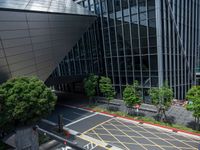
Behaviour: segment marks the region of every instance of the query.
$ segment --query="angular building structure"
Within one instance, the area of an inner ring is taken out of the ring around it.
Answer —
[[[0,0],[0,82],[4,81],[9,78],[21,75],[37,75],[41,79],[45,81],[52,72],[64,57],[73,47],[90,25],[92,23],[96,20],[96,16],[94,14],[75,3],[71,0],[24,0]]]
[[[195,69],[197,62],[197,56],[199,56],[198,47],[200,43],[200,4],[199,0],[73,0],[0,0],[0,80],[4,81],[9,78],[20,75],[36,75],[45,81],[49,77],[63,77],[84,76],[92,73],[104,75],[110,77],[117,93],[117,97],[122,97],[122,93],[126,84],[132,84],[134,80],[139,81],[144,101],[149,103],[148,90],[152,87],[162,86],[166,80],[173,89],[175,98],[180,99],[184,99],[187,91],[196,82]],[[61,85],[55,86],[60,90],[67,90],[67,83],[57,82]]]
[[[197,59],[198,44],[200,43],[200,4],[199,0],[75,0],[75,2],[92,12],[98,15],[98,19],[82,37],[73,48],[54,72],[52,76],[79,75],[92,73],[103,74],[111,78],[116,91],[121,98],[125,84],[132,84],[133,80],[138,80],[141,86],[143,98],[146,102],[149,102],[148,92],[149,88],[153,87],[162,86],[166,80],[173,89],[175,98],[180,99],[184,99],[187,91],[196,82],[195,75],[195,70]],[[66,86],[61,86],[58,87],[61,89]]]

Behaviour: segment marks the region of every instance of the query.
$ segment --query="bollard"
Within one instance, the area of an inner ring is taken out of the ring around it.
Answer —
[[[63,116],[62,115],[58,115],[58,124],[59,132],[60,134],[63,130]]]

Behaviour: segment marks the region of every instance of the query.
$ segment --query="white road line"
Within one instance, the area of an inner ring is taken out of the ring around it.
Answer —
[[[64,120],[72,122],[73,120],[63,117],[63,121]]]
[[[99,113],[95,113],[90,115],[75,121],[68,124],[63,127],[65,128],[71,125],[86,119],[94,116],[98,114]]]
[[[57,124],[51,121],[45,119],[41,119],[41,121],[48,124],[53,126],[57,126]]]
[[[80,114],[82,113],[72,112],[73,113],[80,116],[86,116],[88,115]]]
[[[57,105],[64,106],[70,108],[72,108],[84,111],[88,112],[92,112],[92,113],[94,112],[83,108],[78,108],[80,107],[72,106],[63,104],[59,104]]]

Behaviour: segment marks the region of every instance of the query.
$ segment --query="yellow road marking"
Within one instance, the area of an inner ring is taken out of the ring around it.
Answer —
[[[123,131],[130,132],[131,132],[133,131],[123,129]],[[164,134],[161,132],[152,132],[158,134]],[[124,125],[116,125],[114,126],[124,127]],[[143,131],[139,131],[137,132],[147,133],[149,132]],[[95,128],[98,129],[103,129],[101,128]],[[116,130],[114,129],[108,129],[111,130]],[[133,128],[135,127],[130,127],[134,130]],[[106,123],[106,125],[110,125],[108,124]],[[136,129],[137,131],[137,128]]]
[[[155,134],[152,134],[151,132],[144,128],[138,125],[136,126],[138,127],[146,131],[146,132],[151,134],[155,136],[159,139],[160,139],[169,144],[173,146],[178,149],[180,148],[175,145],[171,143],[160,137]],[[139,132],[135,131],[135,132],[139,134]],[[129,127],[130,129],[134,131],[134,130]],[[121,124],[123,124],[122,122]],[[158,145],[157,143],[156,145]],[[119,120],[119,122],[120,122],[120,121]],[[127,127],[128,127],[128,126],[127,125]],[[152,140],[152,142],[153,142],[153,141]],[[160,146],[159,145],[159,147],[160,147]]]
[[[167,135],[174,139],[173,139],[182,143],[192,148],[196,148],[176,138],[177,138],[171,135]],[[174,144],[173,144],[174,145]],[[197,148],[196,149],[197,149]]]
[[[89,139],[84,136],[86,135],[79,135],[81,136],[77,136],[80,138],[87,141],[96,145],[104,148],[108,150],[110,149],[105,147],[106,143],[105,142],[105,146],[103,143],[97,142],[97,139],[91,140],[92,139],[94,138],[89,137],[92,138],[90,139]]]
[[[142,137],[135,136],[131,136],[129,137],[140,139],[142,138],[143,139]],[[159,138],[153,137],[146,137],[149,139],[157,139]],[[127,137],[125,135],[121,135],[115,134],[114,135],[123,137]],[[96,134],[101,135],[108,135],[110,134],[98,133]],[[162,139],[165,140],[172,140],[174,139],[164,138]],[[90,135],[97,135],[93,133],[87,133],[88,135],[92,134]],[[126,132],[128,131],[131,132],[133,131],[125,130],[121,130]],[[179,140],[183,142],[189,142],[184,140],[183,140]],[[102,130],[104,130],[103,127]],[[197,140],[196,143],[198,143]],[[111,129],[114,130],[116,129]],[[145,133],[147,133],[146,131]],[[95,128],[95,130],[96,130],[96,129]],[[110,130],[110,129],[109,128],[109,130]]]
[[[169,148],[174,148],[174,146],[162,145],[163,148],[166,148],[164,147]],[[143,144],[144,146],[148,146],[157,147],[156,145],[147,144]],[[135,143],[123,142],[125,144],[137,145],[139,145]],[[119,143],[117,141],[113,142],[115,141],[106,141],[104,142],[111,143]],[[180,147],[177,149],[184,148],[182,149],[187,149],[191,150],[191,148]]]
[[[128,150],[130,149],[125,145],[117,138],[109,131],[105,128],[102,126],[104,129],[105,130],[110,134],[108,135],[110,135],[115,139]]]
[[[200,143],[200,139],[199,141],[197,141],[191,138],[184,136],[186,135],[182,135],[174,133],[173,132],[174,135],[186,138],[186,139],[190,140],[192,140],[188,142]],[[163,133],[167,135],[169,136],[173,136],[168,132]],[[180,139],[178,140],[185,142],[183,141],[187,142],[184,140],[180,140]]]
[[[85,134],[92,130],[105,123],[113,119],[112,117],[111,119],[110,119],[99,124],[95,126],[84,132],[82,133]]]
[[[146,137],[138,132],[137,132],[122,122],[116,119],[116,121],[120,123],[121,124],[123,124],[128,128],[134,132],[138,134],[143,137],[150,142],[155,144],[155,145],[161,149],[165,150],[164,149],[164,148],[161,147],[161,146],[154,142],[150,140]],[[141,145],[141,144],[140,143],[140,145]]]
[[[100,137],[98,133],[97,134],[95,130],[92,130],[99,139],[105,143],[105,141]]]
[[[109,123],[117,129],[128,137],[133,141],[135,142],[140,146],[147,150],[147,148],[146,148],[141,144],[134,139],[132,138],[126,133],[122,130],[113,124],[111,123]]]

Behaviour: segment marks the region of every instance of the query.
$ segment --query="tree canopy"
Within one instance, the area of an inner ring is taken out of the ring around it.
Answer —
[[[160,87],[151,88],[149,91],[150,96],[153,104],[157,106],[160,105],[164,106],[166,109],[170,107],[173,99],[173,91],[167,84],[166,82],[162,87],[158,88]]]
[[[0,126],[2,126],[8,123],[13,123],[16,125],[26,125],[31,124],[37,121],[43,117],[49,114],[54,108],[57,99],[56,95],[52,92],[50,88],[46,87],[46,85],[42,81],[35,77],[17,77],[15,78],[9,79],[9,80],[1,85],[0,86],[0,103],[1,107],[0,112]]]
[[[193,115],[196,119],[197,117],[197,122],[199,125],[200,111],[200,86],[193,86],[187,93],[186,97],[189,101],[188,106],[187,104],[187,109],[191,111],[193,111]],[[197,125],[197,129],[199,128]]]
[[[100,91],[103,95],[104,93],[104,95],[108,101],[112,100],[114,98],[115,94],[114,88],[112,87],[112,83],[110,78],[108,77],[103,77],[103,75],[100,79],[99,84]]]
[[[140,104],[141,101],[140,96],[139,85],[137,81],[135,81],[133,85],[127,85],[123,92],[123,99],[127,106],[132,107],[137,104]]]
[[[150,96],[153,104],[157,106],[158,112],[158,114],[161,114],[161,119],[164,114],[165,118],[166,118],[165,112],[171,105],[173,98],[173,90],[169,87],[167,83],[165,83],[162,87],[158,88],[160,87],[151,88],[149,91]]]
[[[84,87],[86,94],[89,98],[93,98],[91,97],[95,96],[96,92],[96,90],[98,83],[98,76],[96,75],[90,74],[92,75],[88,75],[90,76],[84,79]]]

